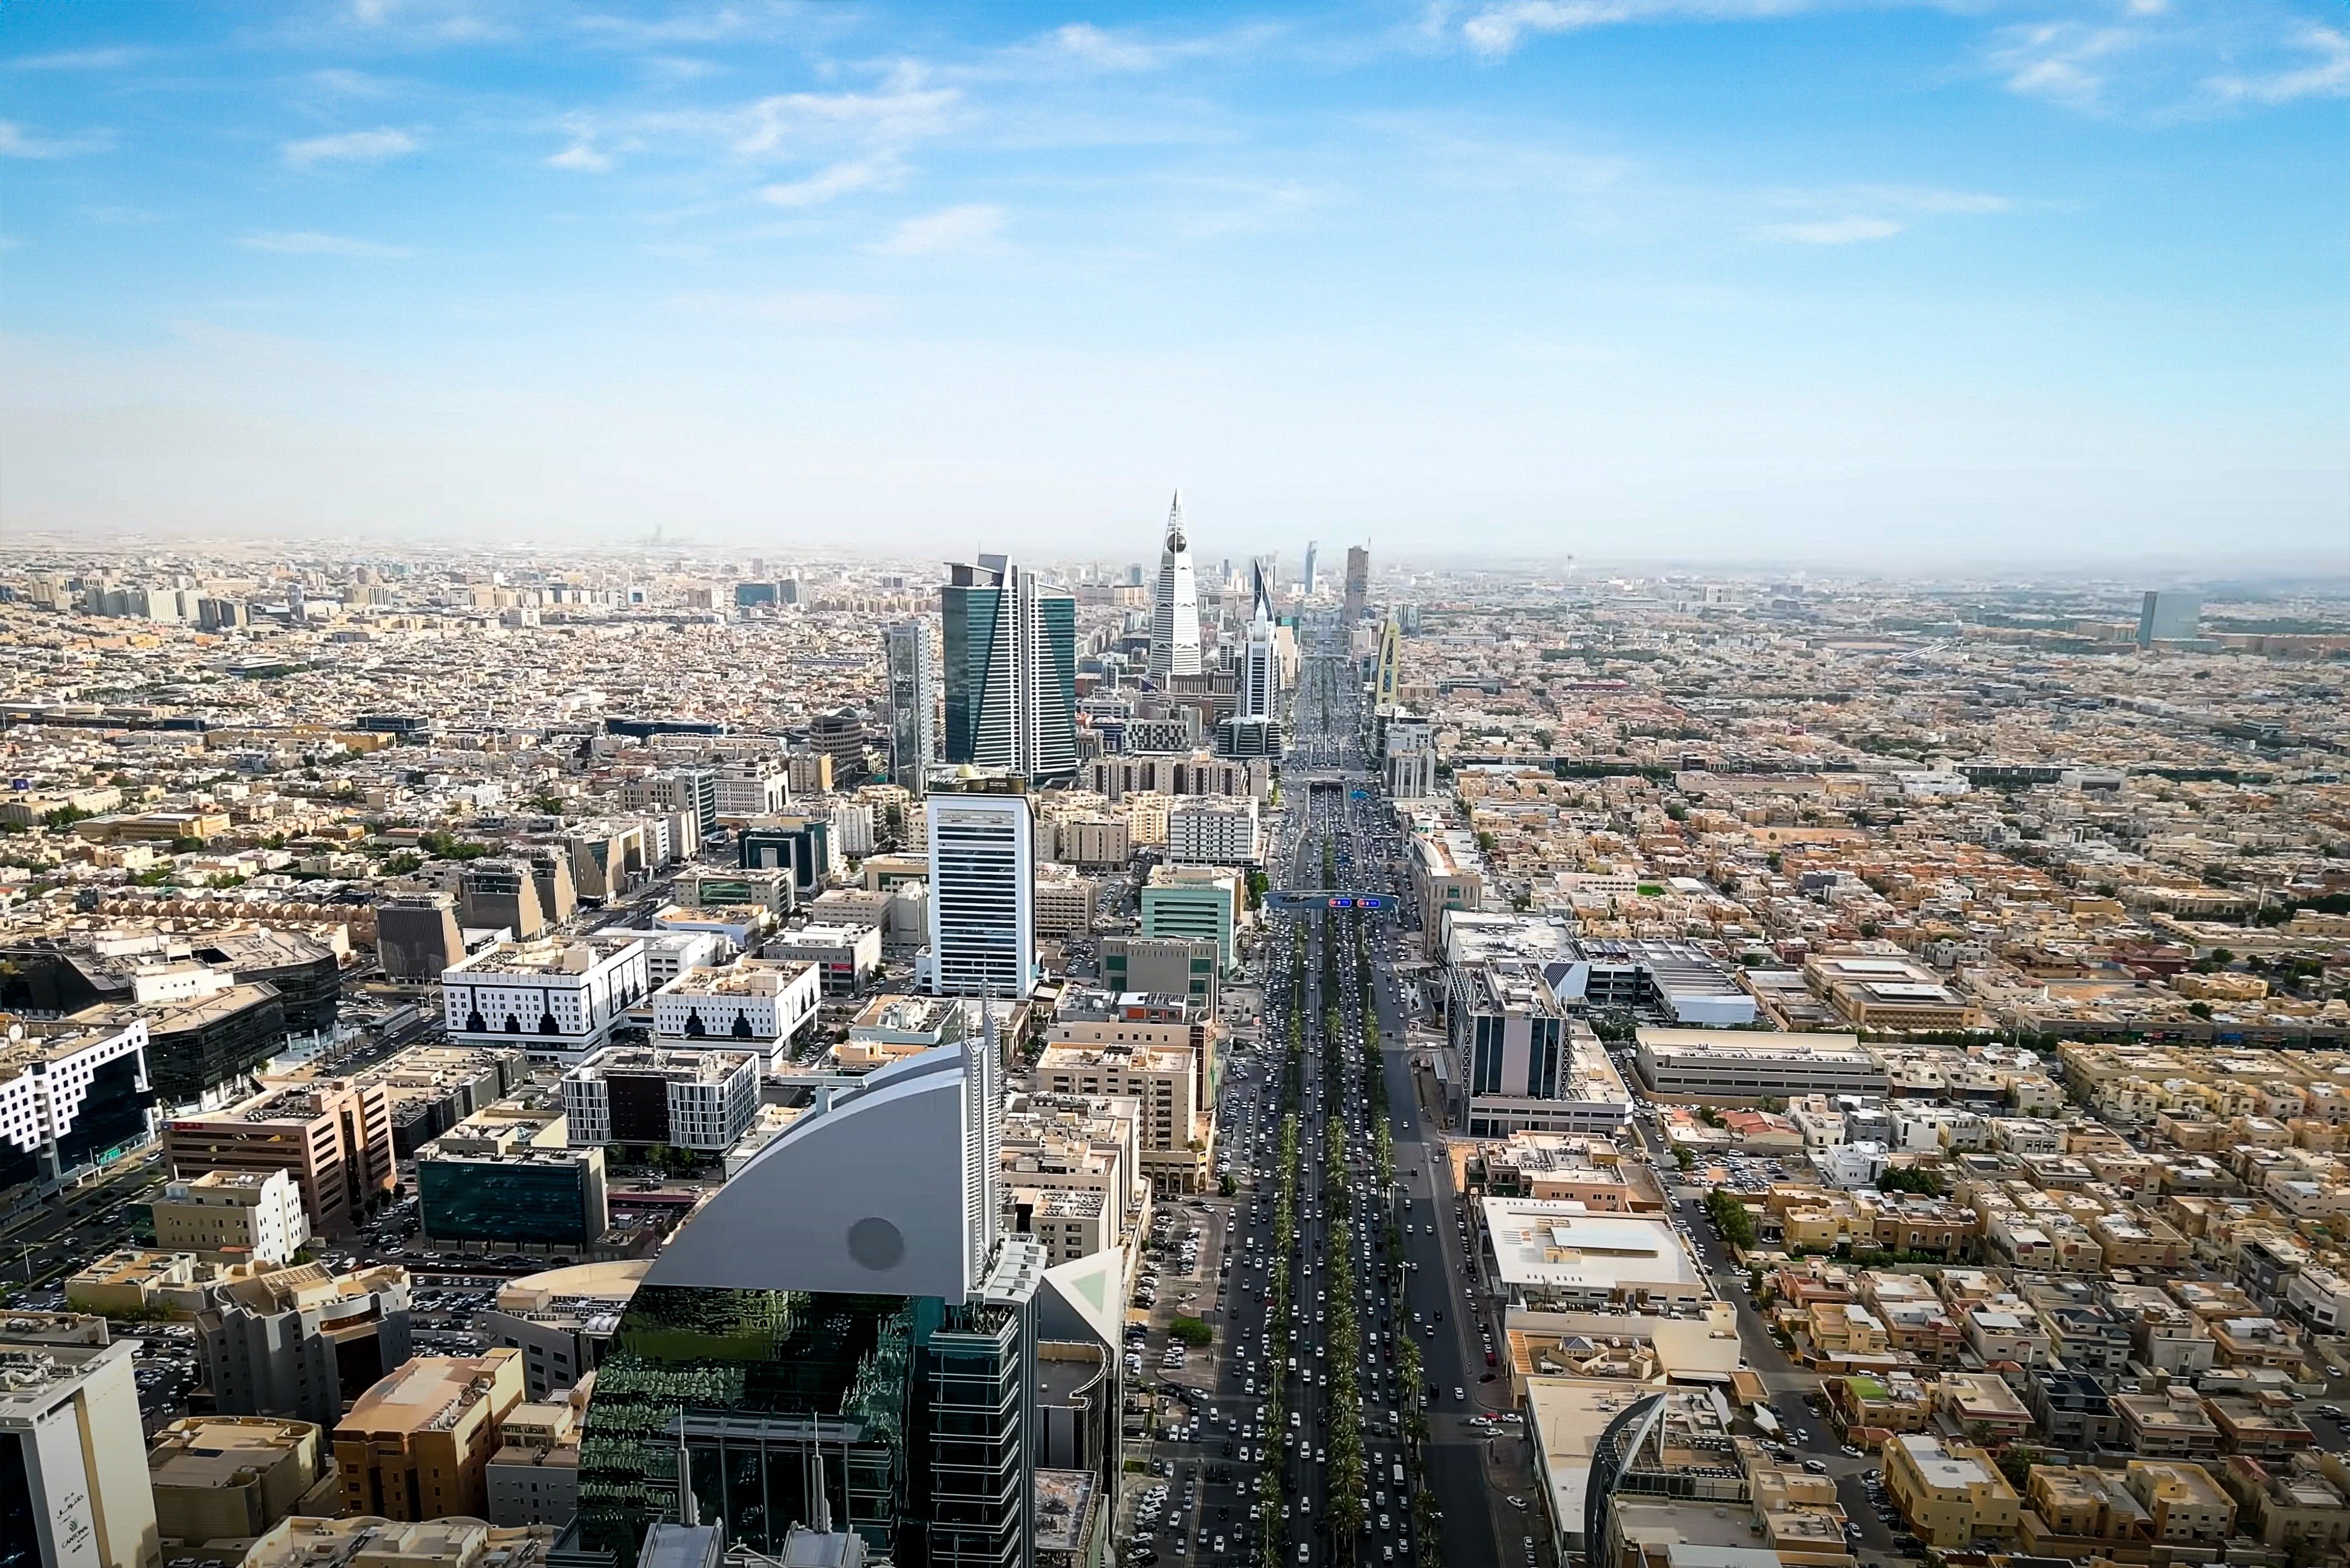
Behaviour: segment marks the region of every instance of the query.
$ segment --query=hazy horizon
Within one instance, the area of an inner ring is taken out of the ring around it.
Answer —
[[[2322,578],[2350,565],[2350,33],[2338,9],[2303,0],[1987,0],[1968,6],[1800,0],[1475,0],[1463,4],[1128,9],[1116,27],[1045,6],[639,5],[556,12],[502,0],[356,0],[347,5],[0,11],[0,532],[25,536],[635,543],[660,528],[681,548],[1148,557],[1170,489],[1182,487],[1202,558],[1368,541],[1382,560],[1628,562]]]

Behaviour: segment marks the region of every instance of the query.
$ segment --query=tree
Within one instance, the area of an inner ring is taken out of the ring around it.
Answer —
[[[1170,1336],[1187,1345],[1196,1348],[1205,1346],[1212,1340],[1212,1329],[1206,1322],[1196,1317],[1187,1316],[1176,1316],[1170,1326]]]

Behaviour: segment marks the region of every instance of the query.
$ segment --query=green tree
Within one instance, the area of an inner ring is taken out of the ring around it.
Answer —
[[[1172,1320],[1169,1330],[1171,1338],[1194,1348],[1205,1346],[1212,1340],[1213,1333],[1210,1324],[1198,1317],[1179,1315]]]

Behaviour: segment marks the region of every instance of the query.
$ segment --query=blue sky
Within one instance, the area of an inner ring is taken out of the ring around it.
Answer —
[[[2350,566],[2350,22],[2338,5],[2275,0],[1954,0],[1943,5],[1749,0],[1503,0],[1304,7],[503,4],[501,0],[354,0],[354,4],[8,6],[0,17],[0,526],[339,535],[633,537],[651,530],[769,548],[825,543],[1132,555],[1179,483],[1211,554],[1367,536],[1385,553],[1916,564],[2019,561]]]

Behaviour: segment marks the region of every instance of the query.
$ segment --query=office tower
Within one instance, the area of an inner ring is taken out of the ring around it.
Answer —
[[[889,736],[891,758],[891,781],[920,798],[927,786],[927,773],[935,757],[934,739],[936,680],[927,624],[913,619],[888,628],[883,634],[889,699]]]
[[[2175,591],[2147,591],[2143,596],[2136,642],[2143,649],[2158,642],[2191,640],[2199,637],[2201,605],[2200,596]]]
[[[1342,619],[1349,626],[1362,618],[1367,603],[1369,557],[1367,546],[1350,546],[1347,551],[1344,588]]]
[[[0,1324],[0,1566],[16,1568],[153,1568],[161,1563],[160,1542],[133,1369],[134,1342],[106,1343],[103,1320],[56,1314],[11,1317]]]
[[[863,714],[854,708],[845,708],[816,716],[810,724],[809,742],[810,749],[831,759],[834,787],[847,789],[864,780],[867,731]]]
[[[1072,1468],[1051,1472],[1052,1494],[1114,1518],[1119,1469],[1114,1433],[1066,1455],[1055,1447],[1066,1407],[1040,1379],[1040,1367],[1099,1361],[1084,1402],[1118,1409],[1118,1288],[1102,1253],[1048,1270],[1035,1239],[1005,1232],[1000,1177],[1003,1112],[995,1043],[990,1038],[940,1046],[882,1067],[786,1129],[703,1204],[657,1257],[620,1323],[588,1406],[576,1525],[559,1545],[567,1561],[631,1564],[652,1525],[724,1522],[729,1543],[774,1554],[795,1528],[838,1537],[823,1561],[852,1561],[863,1550],[938,1568],[1033,1568],[1047,1521],[1041,1518],[1039,1459],[1066,1459]],[[1105,1542],[1070,1559],[1099,1561]]]
[[[385,977],[395,983],[428,984],[437,981],[441,971],[461,961],[465,952],[455,912],[455,900],[445,891],[393,895],[376,906],[379,964]]]
[[[1000,556],[983,556],[976,565],[951,564],[950,580],[942,588],[947,763],[1007,770],[1034,783],[1066,783],[1077,768],[1075,714],[1076,643],[1075,600],[1065,589],[1048,587]]]
[[[1394,619],[1390,618],[1382,624],[1378,647],[1374,678],[1373,704],[1375,712],[1390,712],[1398,706],[1399,691],[1400,630]]]
[[[1183,520],[1179,491],[1171,504],[1154,595],[1149,659],[1149,673],[1162,680],[1170,675],[1200,675],[1201,669],[1201,637],[1195,576]]]
[[[1127,569],[1126,579],[1127,586],[1137,588],[1144,585],[1144,569],[1141,563],[1130,563]]]
[[[200,1363],[220,1414],[262,1416],[307,1421],[331,1429],[346,1404],[410,1357],[410,1281],[404,1268],[384,1265],[338,1276],[315,1267],[281,1271],[209,1288],[194,1324]]]
[[[1310,540],[1305,551],[1301,583],[1302,596],[1310,597],[1315,590],[1315,585],[1318,542]]]
[[[938,994],[1025,998],[1037,979],[1034,920],[1035,868],[1033,809],[1025,794],[934,794],[926,803],[930,863],[930,954],[931,990]]]
[[[1260,562],[1253,570],[1252,614],[1242,652],[1235,715],[1242,720],[1269,720],[1274,717],[1278,692],[1279,675],[1275,640],[1275,625],[1266,566]]]

